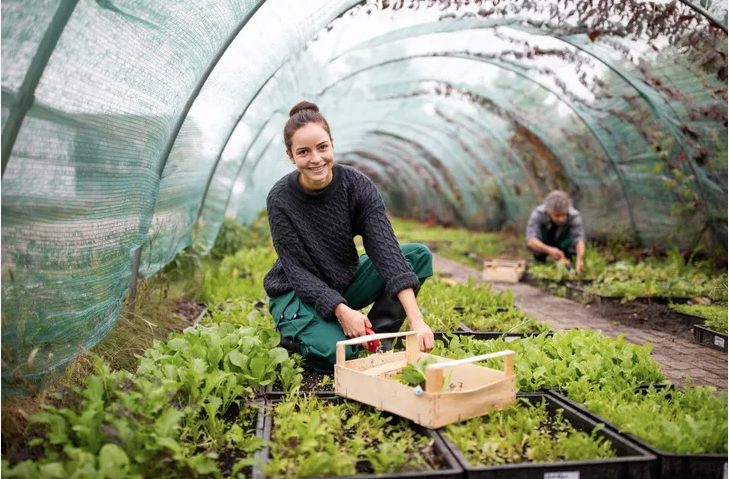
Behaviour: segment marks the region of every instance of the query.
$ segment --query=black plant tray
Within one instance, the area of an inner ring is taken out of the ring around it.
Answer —
[[[575,402],[558,392],[549,392],[551,396],[569,405],[594,421],[605,424],[605,428],[612,432],[617,433],[637,446],[646,450],[657,457],[657,479],[722,479],[726,478],[727,455],[717,454],[682,454],[668,453],[658,449],[632,434],[620,432],[621,428],[613,423],[590,411],[585,407]],[[662,386],[673,389],[671,384]],[[647,391],[647,386],[641,386],[642,390]]]
[[[559,394],[559,399],[567,403],[574,408],[586,414],[594,416],[595,415],[582,405],[569,399],[560,387],[545,387],[540,390],[547,394]],[[644,383],[636,387],[636,392],[645,393],[652,387],[657,390],[670,389],[674,389],[674,385],[670,383]]]
[[[442,434],[444,429],[439,430],[444,440],[464,469],[466,479],[611,479],[618,478],[641,479],[657,479],[657,457],[614,432],[605,428],[595,433],[610,442],[619,456],[615,458],[605,459],[540,463],[509,464],[493,466],[472,465],[458,448]],[[590,434],[599,423],[552,395],[540,393],[518,393],[517,398],[526,398],[532,403],[546,399],[548,411],[562,409],[564,418],[578,430]]]
[[[297,391],[302,394],[313,395],[320,397],[334,397],[334,379],[333,374],[328,374],[315,371],[307,365],[304,369],[302,387]],[[275,383],[267,385],[261,394],[262,398],[269,400],[279,399],[289,395],[289,393],[281,390],[274,389]],[[330,384],[331,388],[326,390],[313,389],[324,376],[330,376],[331,380]]]
[[[728,344],[727,342],[728,334],[723,334],[709,329],[696,323],[693,328],[694,337],[697,343],[703,346],[706,346],[726,352]]]
[[[459,330],[460,331],[434,331],[434,340],[441,340],[447,343],[448,341],[448,335],[463,336],[468,336],[478,340],[490,340],[504,338],[506,342],[527,337],[535,336],[541,333],[527,333],[505,332],[475,332]],[[404,341],[400,338],[396,338],[393,343],[393,349],[400,349],[404,348]],[[547,336],[553,336],[554,332],[552,331],[547,332]]]
[[[446,466],[446,469],[430,471],[399,473],[390,473],[377,475],[373,474],[368,474],[345,476],[327,476],[334,477],[352,479],[387,479],[428,478],[432,477],[445,478],[463,478],[463,469],[441,437],[436,431],[428,429],[411,422],[412,427],[418,434],[432,438],[434,441],[434,448],[436,453],[441,456]],[[261,461],[261,466],[258,470],[258,475],[253,474],[253,479],[263,479],[266,477],[262,472],[269,459],[269,444],[271,437],[273,422],[272,414],[264,414],[264,424],[262,430],[262,437],[266,443],[266,447],[260,451],[256,458]],[[328,400],[340,402],[346,400],[336,396],[328,399]],[[281,401],[279,400],[274,400],[269,403],[273,405]]]
[[[517,306],[513,306],[509,308],[503,307],[498,307],[493,310],[493,312],[507,312],[512,309],[516,310],[520,309]],[[457,306],[452,309],[457,312],[462,313],[464,312],[466,308],[462,306]],[[494,308],[482,307],[481,306],[480,310],[485,311],[487,311]]]
[[[587,299],[600,305],[604,302],[622,302],[624,298],[617,296],[613,297],[587,291],[579,285],[573,284],[566,285],[568,299]],[[680,304],[688,304],[692,298],[688,297],[665,297],[652,296],[648,297],[638,297],[633,300],[627,302],[633,302],[645,304],[655,304],[668,305],[669,303]]]
[[[707,318],[702,317],[690,314],[677,311],[672,309],[672,312],[683,320],[687,324],[694,325],[698,324],[703,325]]]
[[[542,333],[508,332],[500,332],[496,331],[488,332],[476,331],[470,328],[463,323],[459,321],[459,331],[453,332],[459,335],[473,335],[477,339],[484,339],[482,340],[494,339],[506,336],[508,341],[518,338],[533,336],[536,336]],[[552,336],[554,331],[549,331],[547,336]]]

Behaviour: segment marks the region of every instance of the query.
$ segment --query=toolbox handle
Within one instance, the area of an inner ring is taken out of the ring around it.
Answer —
[[[510,350],[504,350],[498,352],[451,361],[433,364],[426,367],[426,371],[425,391],[431,393],[442,392],[443,388],[443,368],[450,367],[482,361],[499,357],[505,357],[505,377],[510,377],[514,376],[513,362],[514,352]]]
[[[406,357],[409,364],[417,361],[419,357],[419,345],[417,339],[418,331],[408,331],[406,332],[386,333],[372,334],[337,342],[336,347],[336,365],[343,366],[346,360],[345,346],[365,343],[374,340],[378,340],[399,337],[406,337]]]

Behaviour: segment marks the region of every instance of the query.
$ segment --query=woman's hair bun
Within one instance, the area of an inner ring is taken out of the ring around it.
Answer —
[[[317,105],[311,102],[305,101],[301,101],[292,108],[289,113],[289,117],[293,116],[297,113],[307,110],[311,110],[315,112],[319,112],[319,109]]]

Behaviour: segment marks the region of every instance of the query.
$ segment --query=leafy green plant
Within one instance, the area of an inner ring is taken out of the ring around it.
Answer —
[[[289,359],[287,351],[279,346],[280,336],[272,330],[246,328],[224,323],[218,326],[189,328],[182,333],[171,335],[166,343],[156,342],[140,360],[138,374],[178,383],[187,393],[189,402],[213,393],[224,400],[223,414],[239,394],[251,388],[264,386],[275,381],[278,367]]]
[[[469,328],[475,331],[515,333],[539,333],[552,330],[549,324],[539,322],[532,316],[526,314],[522,311],[514,308],[505,309],[501,308],[475,311],[469,308],[462,314],[461,322]]]
[[[468,284],[450,284],[438,281],[425,282],[418,296],[418,303],[425,320],[432,329],[442,331],[457,330],[461,321],[472,329],[480,331],[511,332],[539,332],[551,329],[547,323],[539,323],[532,317],[513,307],[514,303],[513,293],[509,288],[496,294],[492,289],[492,284],[478,285],[470,278]]]
[[[336,402],[319,399],[312,396],[294,395],[273,407],[273,427],[270,445],[270,461],[265,467],[265,473],[270,477],[303,477],[349,475],[360,473],[378,474],[435,470],[440,467],[433,450],[433,441],[426,436],[419,436],[405,420],[393,418],[360,403],[343,401]]]
[[[596,434],[601,427],[596,427],[590,434],[575,429],[562,415],[562,409],[552,413],[548,410],[545,399],[535,405],[522,399],[511,408],[503,411],[498,411],[461,423],[452,424],[445,428],[445,436],[461,450],[472,465],[492,465],[602,459],[615,457],[616,453],[609,442]]]
[[[33,421],[42,426],[43,436],[30,442],[30,446],[42,446],[46,455],[37,461],[27,461],[10,468],[3,467],[3,476],[13,477],[125,477],[130,476],[177,477],[185,471],[203,475],[217,471],[214,455],[195,451],[194,446],[186,443],[180,437],[181,421],[186,413],[169,405],[179,389],[179,383],[161,382],[133,376],[125,371],[112,372],[101,360],[97,360],[97,374],[89,377],[85,387],[64,392],[73,396],[74,408],[58,408],[47,404],[43,411],[33,416]]]
[[[707,328],[720,333],[727,334],[729,313],[727,305],[697,305],[669,304],[671,308],[679,312],[696,316],[706,318],[705,324]]]
[[[271,237],[267,217],[263,210],[250,226],[239,225],[234,218],[226,217],[221,225],[213,247],[210,252],[211,256],[217,259],[222,259],[227,256],[233,255],[245,248],[254,248],[267,246],[270,242]]]
[[[620,427],[623,432],[631,433],[664,452],[682,454],[727,453],[727,439],[729,432],[727,421],[727,392],[721,392],[716,396],[714,387],[692,387],[688,378],[685,390],[671,389],[651,389],[643,394],[636,394],[633,385],[616,383],[608,390],[574,385],[566,389],[570,399],[583,404],[591,411]]]
[[[583,272],[577,273],[574,269],[574,264],[568,267],[561,261],[542,263],[530,263],[528,270],[529,276],[538,282],[555,283],[560,284],[572,281],[586,280],[591,281],[596,279],[606,270],[606,263],[605,259],[596,247],[588,245],[585,251],[585,255],[583,259]]]
[[[223,304],[228,300],[244,300],[254,302],[263,300],[266,295],[263,286],[263,278],[276,261],[277,256],[273,248],[265,247],[263,248],[247,248],[240,251],[233,256],[226,257],[218,268],[205,274],[200,299],[205,302],[214,305]]]
[[[438,340],[431,354],[458,359],[505,350],[515,351],[514,364],[517,390],[534,393],[544,387],[565,387],[571,383],[581,381],[601,385],[608,385],[613,381],[619,380],[636,385],[663,381],[663,375],[657,362],[650,357],[652,348],[649,343],[639,346],[627,343],[621,335],[616,341],[593,331],[576,329],[568,331],[559,331],[552,337],[542,334],[508,342],[503,339],[481,341],[465,336],[450,335],[447,342]],[[503,370],[503,357],[485,362],[488,367]]]

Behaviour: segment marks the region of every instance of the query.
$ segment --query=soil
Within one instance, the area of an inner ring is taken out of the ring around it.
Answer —
[[[667,306],[653,303],[645,304],[630,302],[622,304],[616,301],[603,301],[601,305],[596,307],[600,314],[615,324],[645,329],[661,331],[693,342],[692,324],[679,314]]]
[[[333,374],[324,373],[305,367],[302,373],[303,378],[300,390],[302,392],[334,392],[334,379]],[[279,379],[272,386],[272,392],[279,392],[283,391],[283,386]],[[330,381],[324,387],[319,384],[325,377],[329,377]]]
[[[235,464],[240,460],[251,455],[237,449],[223,449],[216,451],[218,455],[216,462],[218,464],[222,477],[229,477]],[[240,414],[240,408],[237,404],[233,403],[228,409],[227,413],[221,417],[229,422],[238,423],[244,431],[255,431],[256,421],[256,415],[253,415],[251,419],[247,421]],[[250,477],[252,473],[252,467],[248,466],[241,470],[245,477]]]
[[[433,442],[428,447],[420,450],[420,453],[424,455],[427,461],[434,470],[440,470],[447,469],[449,466],[445,458],[440,451],[436,449]],[[374,474],[375,472],[371,462],[365,459],[357,462],[355,466],[358,475],[363,474]],[[356,426],[349,429],[342,430],[342,434],[344,441],[350,441],[356,439],[363,440],[355,437]],[[391,417],[390,425],[397,425],[400,420],[404,428],[406,424],[413,426],[411,422],[385,412],[384,414]],[[367,445],[367,449],[377,449],[382,442],[379,438],[371,437]],[[271,442],[276,428],[275,415],[272,415]],[[335,401],[338,403],[345,400],[341,398],[335,398],[333,399],[321,399],[324,401]],[[351,415],[347,414],[342,419],[342,424],[344,424],[350,419]],[[401,473],[412,472],[426,472],[418,469],[400,471]],[[367,414],[366,409],[361,412]],[[294,444],[289,444],[292,449]],[[364,438],[366,442],[369,439]]]
[[[186,298],[179,298],[175,303],[173,307],[172,312],[192,324],[206,308],[204,304],[198,303]]]

